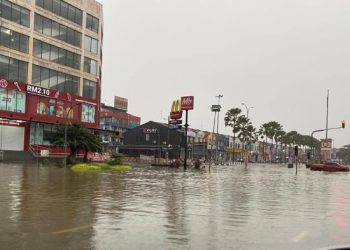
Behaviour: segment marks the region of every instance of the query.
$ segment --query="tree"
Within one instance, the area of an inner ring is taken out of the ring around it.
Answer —
[[[102,152],[102,144],[100,138],[92,132],[82,125],[78,123],[74,123],[67,126],[67,145],[69,146],[70,152],[68,159],[71,161],[75,156],[78,150],[84,150],[84,161],[88,160],[87,159],[87,155],[89,151],[96,152]],[[56,146],[64,146],[65,134],[65,126],[57,125],[55,131],[50,139],[51,143]]]
[[[264,156],[264,160],[266,163],[266,159],[265,148],[267,144],[267,139],[270,138],[270,139],[273,138],[273,133],[270,121],[269,123],[265,123],[261,125],[259,130],[258,133],[260,137],[260,139],[264,140],[263,149]]]
[[[245,149],[247,144],[250,145],[251,142],[255,140],[256,135],[255,133],[256,129],[255,129],[250,121],[245,115],[238,117],[237,123],[240,128],[239,134],[238,136],[240,140],[241,140],[243,144],[242,148],[243,150]]]
[[[225,125],[226,127],[228,126],[232,128],[233,136],[233,163],[235,159],[235,143],[236,135],[240,130],[240,128],[238,124],[237,123],[238,117],[239,117],[241,113],[241,109],[237,108],[232,108],[226,112],[224,120],[225,121]]]
[[[346,145],[341,148],[340,147],[338,154],[337,152],[337,157],[338,157],[346,164],[350,164],[350,145]]]
[[[277,122],[275,121],[273,121],[269,122],[269,124],[271,129],[271,133],[272,145],[274,140],[276,144],[276,151],[275,153],[277,156],[278,152],[278,143],[285,132],[283,130],[283,126]]]

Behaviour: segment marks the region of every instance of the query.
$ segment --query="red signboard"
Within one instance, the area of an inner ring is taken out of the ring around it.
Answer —
[[[193,110],[194,106],[194,97],[192,96],[183,96],[185,97],[181,97],[181,110]]]
[[[128,99],[121,97],[115,96],[114,103],[114,107],[121,110],[126,111],[128,110]]]

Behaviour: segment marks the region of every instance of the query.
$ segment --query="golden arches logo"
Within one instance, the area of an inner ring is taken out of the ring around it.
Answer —
[[[181,101],[179,100],[174,100],[172,104],[171,112],[180,112],[181,110]]]
[[[170,118],[173,120],[177,120],[181,119],[182,115],[181,106],[181,100],[174,100],[172,104],[172,106],[170,114]]]

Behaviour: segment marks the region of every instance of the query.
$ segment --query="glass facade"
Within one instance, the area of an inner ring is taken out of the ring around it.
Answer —
[[[30,12],[29,10],[11,2],[7,0],[0,0],[0,17],[9,20],[26,27],[30,27]]]
[[[98,33],[99,27],[99,19],[89,14],[87,14],[86,19],[86,28],[94,32]]]
[[[94,60],[86,57],[84,57],[84,72],[90,73],[96,75],[97,75],[97,61]]]
[[[43,59],[47,60],[76,69],[80,69],[80,63],[81,57],[80,55],[66,50],[44,42],[34,39],[33,48],[33,56]]]
[[[98,40],[95,39],[85,35],[84,40],[84,46],[85,50],[90,52],[93,53],[97,54],[98,50]]]
[[[84,78],[83,87],[83,96],[88,98],[95,99],[96,99],[96,82],[85,79]]]
[[[23,61],[18,60],[1,55],[0,56],[0,79],[4,79],[21,82],[26,83],[27,81],[27,69],[28,63]]]
[[[36,0],[36,5],[41,7],[51,12],[64,18],[81,26],[82,24],[82,11],[79,9],[61,0]]]
[[[95,123],[95,106],[86,104],[83,104],[82,107],[82,116],[81,120],[82,122],[91,123]]]
[[[72,75],[67,74],[46,68],[35,65],[33,65],[32,83],[40,86],[45,88],[49,88],[58,90],[61,92],[65,92],[70,93],[74,95],[78,95],[78,88],[80,80],[80,78]]]
[[[81,33],[64,25],[58,23],[52,20],[37,14],[35,14],[35,25],[34,27],[35,31],[42,33],[49,36],[67,43],[80,48],[81,46],[81,37],[82,37]]]
[[[20,51],[24,53],[28,53],[28,43],[29,37],[25,35],[19,33],[3,27],[0,27],[0,45],[8,48],[13,49]]]
[[[16,90],[3,88],[0,88],[0,110],[14,112],[21,113],[25,113],[26,105],[26,95],[24,92],[20,92]]]
[[[51,145],[50,140],[52,137],[56,127],[55,125],[48,124],[44,124],[36,123],[32,122],[30,125],[30,144],[33,145]]]

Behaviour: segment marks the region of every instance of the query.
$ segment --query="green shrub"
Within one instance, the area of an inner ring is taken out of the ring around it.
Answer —
[[[81,163],[75,165],[70,169],[73,171],[81,172],[92,171],[128,171],[132,169],[130,166],[124,165],[111,165],[103,163]]]
[[[107,163],[107,164],[112,166],[117,165],[121,165],[122,163],[122,156],[120,155],[113,155],[113,156],[112,160]]]

